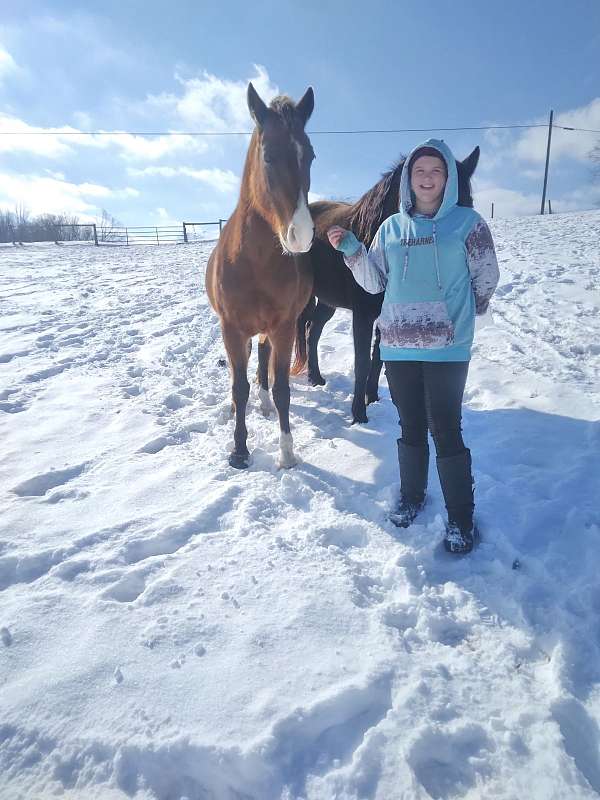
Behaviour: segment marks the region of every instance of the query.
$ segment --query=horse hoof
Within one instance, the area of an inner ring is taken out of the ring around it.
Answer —
[[[369,422],[368,418],[365,413],[364,415],[356,415],[354,416],[352,421],[352,425],[357,424],[364,424]]]
[[[311,385],[316,386],[322,386],[326,384],[326,380],[320,374],[315,376],[310,374],[308,377],[308,381]]]
[[[248,468],[249,464],[249,454],[243,454],[231,453],[228,460],[230,465],[234,468],[239,469],[244,469]]]
[[[376,394],[372,396],[367,396],[366,401],[367,405],[370,405],[371,403],[378,402],[379,398],[378,394]]]

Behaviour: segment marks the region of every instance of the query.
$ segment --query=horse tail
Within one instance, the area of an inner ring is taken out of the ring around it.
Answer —
[[[316,307],[316,299],[313,294],[297,320],[296,327],[296,334],[294,348],[294,360],[290,370],[290,374],[297,375],[301,373],[305,368],[307,361],[307,343],[306,328],[308,323],[311,319]]]

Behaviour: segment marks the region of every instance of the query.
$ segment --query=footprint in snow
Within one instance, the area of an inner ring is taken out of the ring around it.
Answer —
[[[191,404],[191,400],[182,393],[174,393],[169,395],[164,399],[163,404],[165,407],[171,410],[177,410]]]
[[[122,394],[124,398],[132,398],[140,395],[141,391],[141,387],[137,385],[131,385],[122,387]]]
[[[411,748],[407,760],[417,779],[432,798],[440,798],[461,796],[477,785],[478,779],[487,775],[490,768],[487,756],[491,754],[495,748],[484,729],[475,723],[451,732],[435,728],[427,728]]]
[[[80,476],[88,468],[88,462],[61,470],[55,470],[35,476],[18,484],[11,491],[21,497],[39,497],[45,495],[49,490],[66,483]]]

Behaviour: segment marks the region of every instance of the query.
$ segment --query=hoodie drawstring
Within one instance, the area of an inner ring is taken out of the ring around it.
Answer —
[[[434,256],[436,271],[438,287],[441,291],[442,287],[439,268],[439,264],[437,242],[436,225],[433,221],[433,236],[434,252]]]
[[[410,247],[411,246],[407,245],[404,259],[403,280],[404,282],[406,279],[408,266],[409,256],[409,251]]]
[[[436,223],[433,221],[433,234],[434,258],[436,273],[438,288],[442,290],[441,278],[440,274],[437,241]],[[407,276],[409,258],[410,244],[407,245],[404,257],[404,264],[402,280],[405,281]]]

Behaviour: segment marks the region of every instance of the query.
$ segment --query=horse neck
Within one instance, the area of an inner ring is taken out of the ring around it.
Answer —
[[[329,228],[334,225],[338,225],[342,227],[349,227],[350,223],[350,218],[353,207],[351,204],[333,201],[318,201],[309,205],[316,231],[316,236],[320,238],[326,239],[326,233]]]
[[[243,218],[247,218],[253,215],[260,216],[272,229],[273,225],[272,208],[260,173],[258,136],[255,130],[252,136],[244,167],[238,204],[238,209]]]
[[[405,162],[401,161],[390,170],[353,205],[349,214],[350,226],[359,239],[369,246],[380,224],[387,218],[398,211],[397,195],[399,188],[400,175]]]

